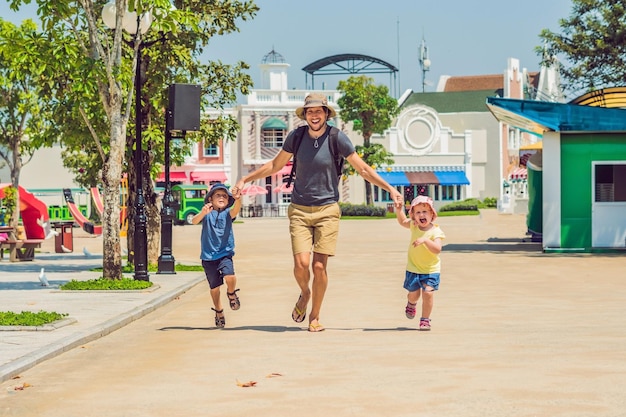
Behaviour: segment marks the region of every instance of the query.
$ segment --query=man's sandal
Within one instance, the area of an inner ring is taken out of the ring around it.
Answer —
[[[318,322],[316,323],[310,323],[308,329],[309,332],[320,332],[325,330],[324,326]]]
[[[416,315],[416,307],[417,303],[413,303],[407,302],[407,304],[405,310],[406,317],[409,319],[414,319]]]
[[[214,308],[210,308],[216,313],[215,318],[215,324],[217,328],[224,328],[226,323],[225,318],[223,314],[223,309],[221,310],[217,310]],[[221,315],[221,316],[218,315],[222,314]]]
[[[292,318],[296,323],[300,323],[303,322],[306,317],[306,305],[303,311],[298,306],[298,302],[300,302],[302,295],[300,294],[298,301],[294,307],[293,311],[292,312]]]
[[[240,307],[240,301],[236,293],[240,290],[238,288],[231,293],[227,292],[227,296],[229,300],[230,308],[233,310],[238,310]]]

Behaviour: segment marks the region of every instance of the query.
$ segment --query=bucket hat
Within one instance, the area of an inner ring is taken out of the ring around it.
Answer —
[[[329,113],[327,118],[331,118],[336,116],[336,112],[333,108],[328,105],[328,100],[326,96],[322,94],[318,93],[312,93],[306,96],[303,106],[299,107],[295,110],[296,116],[303,120],[306,120],[305,113],[305,108],[316,107],[324,107],[328,109]]]
[[[432,221],[433,221],[437,218],[437,214],[435,209],[434,206],[432,198],[429,197],[424,195],[420,195],[412,200],[410,206],[409,213],[411,213],[413,209],[416,205],[423,204],[427,204],[430,208],[433,214],[433,218]]]
[[[228,196],[228,203],[226,207],[227,208],[231,207],[234,204],[235,200],[228,188],[223,184],[221,183],[217,183],[212,186],[210,190],[207,194],[205,198],[205,204],[208,203],[213,194],[218,190],[225,190]]]

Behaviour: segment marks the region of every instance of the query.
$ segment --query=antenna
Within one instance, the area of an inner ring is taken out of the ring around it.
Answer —
[[[430,59],[428,57],[428,49],[423,35],[421,43],[419,50],[419,63],[422,70],[422,92],[425,92],[426,80],[426,72],[429,71],[431,63]]]

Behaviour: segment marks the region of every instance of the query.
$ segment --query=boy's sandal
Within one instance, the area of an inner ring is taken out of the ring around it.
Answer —
[[[223,309],[221,310],[217,310],[214,308],[210,308],[216,313],[215,318],[215,323],[216,327],[220,328],[224,328],[225,326],[226,320],[225,322],[225,317],[223,314]],[[218,315],[222,314],[221,315],[221,316]]]
[[[407,304],[405,310],[406,317],[409,319],[414,319],[416,315],[416,307],[417,303],[413,303],[407,302]]]
[[[231,293],[227,292],[227,296],[229,300],[230,308],[233,310],[238,310],[240,307],[240,301],[236,293],[240,290],[238,288]]]
[[[428,331],[431,329],[430,320],[429,318],[422,318],[424,317],[420,318],[420,322],[419,329],[422,331]]]

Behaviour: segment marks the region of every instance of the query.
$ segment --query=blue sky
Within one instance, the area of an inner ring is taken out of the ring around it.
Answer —
[[[289,0],[255,0],[260,9],[255,19],[239,24],[241,32],[215,38],[206,49],[204,56],[209,59],[232,63],[242,60],[250,64],[252,78],[259,84],[260,70],[258,66],[265,55],[273,49],[282,55],[290,65],[288,76],[288,88],[304,89],[311,87],[305,85],[305,74],[301,68],[323,57],[346,53],[364,54],[381,59],[399,68],[397,79],[400,91],[410,88],[419,92],[422,88],[422,73],[418,60],[419,46],[423,37],[428,47],[432,67],[426,74],[426,91],[434,91],[440,75],[467,75],[502,74],[510,57],[519,59],[522,67],[532,71],[539,71],[539,58],[534,51],[534,47],[540,45],[539,32],[545,28],[559,32],[558,20],[571,14],[571,0],[527,0],[523,2],[504,0],[427,0],[321,0],[304,2]],[[3,11],[2,18],[18,23],[25,17],[36,18],[35,9],[32,5],[19,14]],[[319,76],[315,78],[315,88],[336,89],[337,77]],[[375,80],[392,88],[389,75],[374,76]]]

